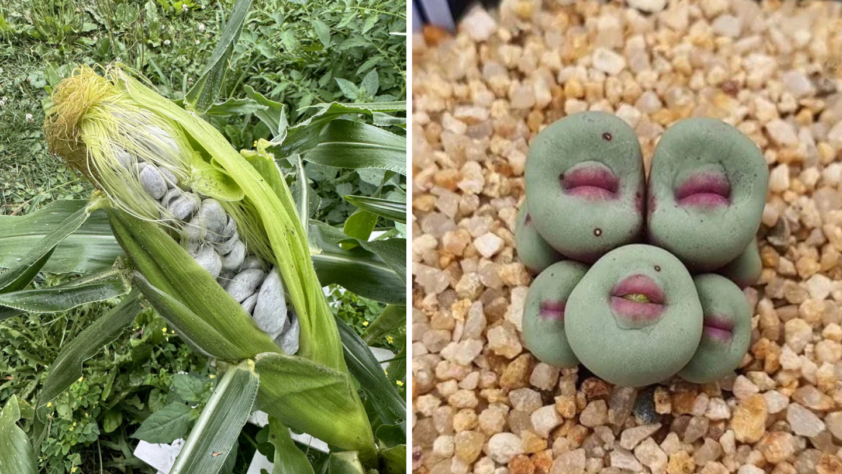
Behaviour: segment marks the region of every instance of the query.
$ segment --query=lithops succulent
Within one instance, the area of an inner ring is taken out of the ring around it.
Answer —
[[[586,112],[571,115],[550,125],[540,132],[530,146],[525,172],[525,183],[530,216],[541,236],[562,255],[582,262],[591,263],[610,250],[637,240],[644,222],[643,205],[645,178],[640,146],[634,131],[622,120],[613,115],[600,112]]]
[[[560,261],[544,269],[532,283],[528,292],[523,315],[523,333],[525,345],[539,361],[558,367],[573,367],[578,364],[578,360],[568,344],[564,329],[565,309],[568,297],[587,271],[587,266],[571,261]]]
[[[516,217],[515,240],[517,252],[520,259],[529,270],[534,274],[538,274],[554,263],[562,259],[561,255],[541,237],[534,225],[528,210],[527,203],[524,202],[518,212]]]
[[[759,227],[768,184],[768,169],[761,152],[753,142],[735,128],[719,120],[704,118],[692,118],[681,121],[667,129],[657,145],[652,163],[647,192],[647,225],[649,242],[668,250],[678,257],[693,271],[712,271],[731,262],[743,252],[754,237]]]
[[[695,354],[690,361],[679,373],[682,378],[695,383],[709,383],[731,374],[740,364],[749,347],[751,336],[751,310],[743,293],[734,283],[722,276],[714,274],[703,274],[695,277],[694,281],[703,310],[704,324],[702,337]]]
[[[755,237],[750,243],[744,251],[735,259],[716,272],[728,278],[741,288],[745,288],[757,282],[762,271],[762,264],[757,241]]]
[[[675,374],[689,362],[696,350],[702,333],[702,309],[691,275],[677,258],[665,250],[647,245],[635,244],[621,247],[608,253],[595,263],[574,289],[567,301],[564,328],[570,345],[578,359],[596,375],[612,383],[625,386],[643,386],[664,380]]]

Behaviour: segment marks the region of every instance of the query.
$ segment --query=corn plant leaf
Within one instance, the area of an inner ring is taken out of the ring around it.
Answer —
[[[260,376],[261,383],[256,405],[260,409],[298,431],[308,433],[332,445],[345,449],[360,449],[369,459],[373,459],[373,433],[355,428],[360,425],[358,418],[366,417],[364,412],[355,409],[355,400],[348,396],[354,389],[349,375],[300,357],[271,353],[257,355],[256,370]]]
[[[402,426],[385,424],[378,427],[375,433],[375,436],[381,449],[386,449],[406,443],[406,434]]]
[[[247,360],[234,367],[230,367],[221,378],[213,393],[196,421],[169,474],[215,474],[221,469],[250,414],[258,391],[259,377],[255,372],[253,361]]]
[[[24,290],[8,293],[0,294],[0,321],[21,312],[42,313],[53,313],[66,311],[84,304],[108,300],[126,294],[129,290],[119,271],[115,269],[109,269],[102,272],[84,276],[55,287]],[[8,308],[4,312],[3,307]]]
[[[367,328],[361,337],[367,344],[371,344],[390,334],[399,334],[406,326],[406,306],[401,305],[389,304],[384,310]]]
[[[359,337],[355,331],[340,318],[335,317],[342,339],[346,362],[351,373],[360,384],[362,389],[382,413],[386,413],[389,418],[383,421],[388,424],[398,424],[406,419],[406,402],[400,395],[395,386],[388,380],[384,371],[366,343]]]
[[[327,24],[322,21],[318,19],[312,19],[311,23],[321,43],[323,44],[324,48],[328,48],[330,45],[330,29]]]
[[[380,474],[406,474],[406,445],[403,444],[379,451],[380,459]]]
[[[360,246],[369,251],[374,253],[384,261],[404,283],[406,279],[406,239],[392,238],[393,239],[368,241],[362,240],[359,241]]]
[[[304,155],[305,160],[326,166],[357,169],[366,168],[386,169],[403,175],[407,175],[406,152],[406,138],[373,126],[348,120],[335,120],[325,126],[318,138],[319,143]]]
[[[265,110],[258,110],[254,112],[258,119],[268,126],[273,138],[282,140],[286,133],[288,125],[286,115],[286,105],[272,100],[268,99],[248,85],[244,85],[243,88],[248,98],[265,107]]]
[[[190,429],[197,417],[197,411],[181,401],[170,403],[149,416],[130,437],[155,444],[167,443],[171,443],[176,439],[184,437]]]
[[[218,40],[210,60],[199,78],[185,96],[185,106],[189,109],[204,114],[214,103],[223,85],[226,71],[229,66],[228,61],[232,54],[241,32],[252,0],[237,0],[229,17],[221,36]]]
[[[39,395],[36,407],[40,408],[53,400],[65,390],[82,375],[82,366],[84,362],[94,356],[102,347],[116,339],[131,323],[141,310],[139,290],[134,290],[116,306],[100,317],[65,345],[51,366],[47,378]]]
[[[56,246],[51,256],[41,270],[50,273],[83,273],[94,272],[112,266],[117,257],[122,256],[122,250],[114,239],[104,210],[98,210],[91,213],[87,220],[76,230]],[[18,263],[19,259],[36,246],[53,229],[62,224],[65,220],[88,204],[87,200],[59,200],[50,203],[42,209],[23,216],[0,216],[0,267],[9,268]]]
[[[238,302],[228,295],[213,277],[197,263],[177,242],[155,223],[137,219],[118,209],[109,209],[110,222],[116,238],[144,278],[133,278],[156,309],[179,331],[206,353],[219,354],[226,360],[242,360],[261,352],[280,351],[273,341],[259,328]]]
[[[351,195],[343,197],[345,200],[357,207],[387,219],[406,224],[407,209],[405,202],[394,201],[380,198],[364,196],[356,196]]]
[[[25,255],[5,272],[0,275],[0,292],[12,292],[24,289],[35,277],[50,257],[55,247],[81,226],[88,217],[92,210],[90,205],[86,205],[66,218],[32,247]]]
[[[366,472],[359,459],[358,453],[350,451],[348,452],[343,452],[331,453],[328,462],[328,474],[365,474]]]
[[[338,244],[349,237],[337,229],[316,221],[311,221],[310,233],[311,237],[322,252],[311,257],[321,285],[337,284],[360,296],[387,303],[401,304],[405,302],[406,287],[404,282],[389,265],[374,253],[359,246],[351,249],[344,249]]]
[[[310,201],[310,190],[307,181],[305,169],[302,161],[300,155],[296,154],[289,158],[294,165],[296,174],[295,175],[296,179],[292,191],[297,208],[297,212],[305,231],[309,231]]]
[[[279,157],[286,157],[298,153],[303,153],[319,145],[319,137],[324,127],[337,118],[347,115],[362,115],[373,117],[373,112],[406,112],[406,104],[403,100],[399,102],[363,103],[355,104],[344,104],[335,102],[315,105],[308,109],[316,109],[309,118],[289,128],[286,134],[282,136],[278,136],[271,141],[274,146],[271,151]]]
[[[313,468],[304,452],[299,449],[291,438],[289,429],[279,420],[274,417],[269,417],[270,437],[270,442],[275,446],[275,453],[273,462],[274,466],[272,474],[314,474]]]
[[[14,394],[7,402],[0,415],[0,473],[7,474],[38,474],[37,461],[33,448],[24,432],[17,424],[21,417],[18,398]]]
[[[206,116],[212,116],[225,117],[235,115],[257,114],[259,112],[267,110],[267,106],[259,103],[251,98],[239,99],[235,99],[231,98],[223,102],[212,105],[206,112]]]

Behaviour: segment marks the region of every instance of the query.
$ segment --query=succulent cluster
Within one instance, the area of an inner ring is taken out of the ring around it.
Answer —
[[[526,199],[516,220],[516,246],[521,260],[537,276],[529,289],[523,319],[524,343],[540,361],[559,367],[573,367],[580,363],[606,381],[625,386],[641,386],[662,381],[676,374],[689,381],[701,384],[718,380],[738,367],[750,344],[751,310],[741,289],[758,279],[761,267],[755,235],[759,227],[767,190],[768,172],[764,158],[754,143],[733,127],[716,119],[689,118],[669,128],[658,143],[647,180],[640,148],[633,130],[621,119],[602,112],[573,114],[546,127],[531,144],[526,166]]]

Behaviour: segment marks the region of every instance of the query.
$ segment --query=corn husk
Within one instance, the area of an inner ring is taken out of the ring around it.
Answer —
[[[199,352],[233,361],[249,358],[271,358],[272,364],[260,364],[273,369],[262,381],[258,405],[297,430],[305,431],[343,449],[358,450],[366,460],[374,457],[374,447],[372,431],[345,364],[340,337],[310,259],[308,242],[291,194],[271,155],[262,150],[239,155],[212,125],[161,96],[118,67],[104,69],[102,77],[92,69],[83,67],[57,86],[52,98],[55,105],[46,119],[45,130],[51,149],[88,177],[110,197],[114,208],[109,213],[114,233],[141,274],[134,281],[163,316],[180,321],[173,325]],[[204,232],[208,229],[192,229],[174,219],[169,209],[148,195],[141,178],[138,161],[134,156],[172,174],[182,186],[217,200],[236,222],[240,237],[249,250],[278,268],[300,326],[299,355],[285,356],[274,342],[254,324],[246,311],[176,242],[191,232]],[[290,390],[282,386],[294,387],[301,367],[317,368],[303,390]],[[327,407],[343,407],[338,414]]]

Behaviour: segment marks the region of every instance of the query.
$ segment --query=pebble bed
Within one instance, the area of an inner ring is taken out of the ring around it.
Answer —
[[[842,4],[835,2],[793,2],[628,0],[629,5],[583,1],[504,0],[496,12],[473,9],[455,37],[430,29],[413,39],[413,165],[412,460],[414,473],[536,474],[635,473],[842,474],[842,117]],[[753,309],[751,348],[737,374],[716,384],[696,385],[676,379],[641,389],[615,387],[580,369],[559,370],[537,361],[522,345],[521,317],[531,276],[517,258],[513,236],[516,211],[524,199],[524,164],[529,143],[542,127],[568,114],[587,110],[611,111],[629,123],[638,134],[648,168],[655,144],[666,126],[688,116],[717,117],[737,127],[761,148],[770,168],[770,190],[758,238],[764,267],[760,282],[745,291]]]

